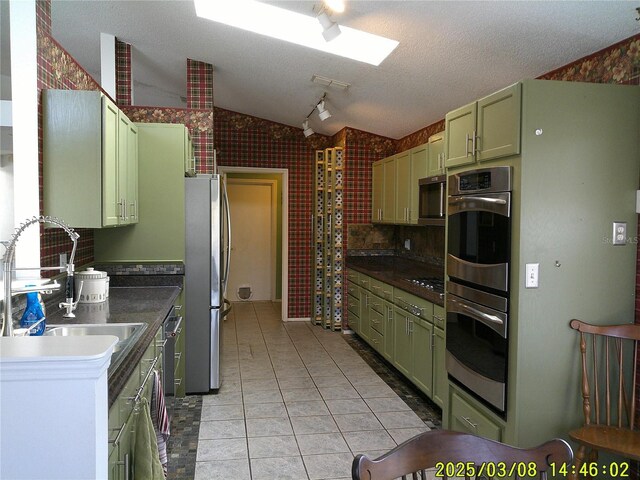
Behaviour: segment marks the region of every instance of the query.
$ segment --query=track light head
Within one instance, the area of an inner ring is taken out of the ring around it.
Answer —
[[[323,27],[323,31],[322,35],[326,42],[329,42],[334,39],[341,34],[341,31],[338,24],[330,19],[326,12],[322,11],[317,17],[318,20]]]
[[[323,100],[319,102],[317,106],[319,118],[323,121],[330,117],[332,117],[331,116],[330,112],[326,109],[324,104],[325,104],[324,100]]]
[[[310,127],[309,126],[308,120],[305,120],[302,125],[304,137],[308,137],[314,134],[315,133],[313,129]]]

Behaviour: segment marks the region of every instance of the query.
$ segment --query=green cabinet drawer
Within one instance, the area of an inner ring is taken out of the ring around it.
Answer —
[[[416,296],[404,291],[398,289],[394,289],[394,294],[393,301],[396,306],[407,311],[411,314],[416,316],[429,322],[433,322],[433,304],[425,299]]]
[[[381,298],[389,301],[393,300],[393,287],[378,279],[370,278],[370,290],[376,295]]]
[[[383,340],[383,336],[376,330],[372,328],[370,331],[369,337],[369,341],[370,345],[377,351],[382,353],[384,346]]]
[[[357,288],[349,289],[348,296],[348,309],[349,315],[360,316],[360,297],[352,294],[358,289]]]
[[[444,329],[446,324],[445,311],[444,307],[433,304],[433,323],[437,328]]]
[[[376,310],[372,307],[369,314],[370,326],[371,329],[376,331],[380,336],[384,335],[385,318],[383,313]],[[382,311],[384,311],[383,303],[381,299],[378,299],[379,304]],[[374,298],[378,297],[372,296]],[[371,333],[373,336],[373,331]]]
[[[366,275],[360,273],[358,276],[358,285],[362,288],[369,290],[371,289],[371,284],[372,278]]]
[[[497,441],[501,441],[502,437],[502,427],[496,422],[491,419],[488,413],[484,413],[479,406],[471,405],[472,399],[461,396],[457,391],[452,389],[451,394],[450,422],[449,427],[451,430],[471,433],[480,436]]]
[[[352,296],[357,299],[360,299],[360,288],[357,282],[349,281],[347,283],[347,294]]]
[[[347,269],[347,280],[356,284],[358,284],[359,277],[359,273],[358,272],[351,269]]]
[[[371,310],[375,311],[377,313],[381,316],[384,314],[384,300],[376,294],[373,292],[370,296],[369,302],[369,306]]]

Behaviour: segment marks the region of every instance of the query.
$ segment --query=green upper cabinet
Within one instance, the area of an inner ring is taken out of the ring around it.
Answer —
[[[384,186],[382,220],[385,223],[395,223],[396,205],[396,172],[395,168],[396,164],[396,157],[392,156],[383,160],[383,182]]]
[[[43,201],[45,214],[58,217],[74,228],[99,228],[130,224],[127,212],[127,204],[137,201],[129,195],[135,195],[137,180],[128,177],[137,175],[137,153],[136,142],[130,131],[131,122],[108,97],[98,91],[58,90],[43,90],[42,96],[43,114]]]
[[[124,225],[137,223],[138,191],[138,151],[137,128],[122,111],[118,111],[118,154],[117,158],[118,170],[118,190],[119,224]]]
[[[118,158],[120,153],[118,141],[118,133],[120,125],[119,110],[112,101],[105,96],[102,96],[102,126],[103,130],[102,141],[102,226],[117,226],[121,219],[121,207],[118,188],[120,179]],[[64,162],[53,153],[53,149],[47,149],[47,143],[54,142],[53,134],[58,135],[62,134],[52,125],[45,141],[45,151],[52,154],[45,153],[45,163],[49,172],[48,179],[56,174],[49,168],[52,162]],[[60,193],[52,189],[45,198],[51,199],[51,204],[45,200],[45,212],[49,211],[47,207],[54,203],[55,199]],[[93,159],[98,162],[97,158]]]
[[[138,127],[131,121],[127,131],[127,160],[128,158],[127,167],[128,174],[127,177],[127,214],[129,223],[132,224],[138,223],[139,217],[138,190],[139,192],[138,181],[139,168],[138,149]]]
[[[476,156],[479,161],[485,161],[520,153],[521,88],[521,84],[517,83],[484,98],[477,102],[477,125]]]
[[[372,174],[372,223],[381,223],[418,225],[418,198],[419,194],[418,183],[419,179],[427,176],[428,154],[428,143],[405,151],[384,159],[374,162]]]
[[[392,222],[398,224],[409,224],[409,214],[411,191],[410,187],[411,177],[411,156],[410,151],[405,151],[395,156],[395,191],[396,195],[395,210],[395,215]],[[385,169],[385,174],[388,172]]]
[[[129,147],[134,148],[132,144],[136,141],[139,158],[136,171],[140,179],[135,183],[137,190],[137,199],[134,207],[128,206],[129,219],[135,223],[128,228],[98,230],[94,232],[95,260],[105,262],[134,262],[138,261],[153,262],[177,262],[184,261],[185,249],[185,185],[184,172],[186,152],[184,146],[189,131],[183,124],[133,123],[129,125],[130,132]]]
[[[473,163],[475,162],[475,158],[472,153],[472,139],[475,134],[476,102],[464,106],[446,114],[445,119],[445,145],[446,167],[451,167]]]
[[[410,150],[411,162],[411,170],[410,181],[405,187],[409,192],[409,199],[410,201],[408,209],[408,224],[413,225],[418,225],[419,207],[419,180],[427,176],[428,166],[429,144],[423,144]]]
[[[428,167],[426,176],[430,177],[444,174],[444,131],[430,136],[429,138],[428,145]]]
[[[384,199],[384,181],[383,160],[379,160],[373,163],[372,178],[372,214],[371,219],[373,223],[381,222],[382,220],[383,205]]]
[[[520,136],[521,84],[517,83],[477,101],[449,112],[445,118],[445,141],[444,148],[447,168],[470,164],[480,161],[486,161],[516,154],[520,152]]]

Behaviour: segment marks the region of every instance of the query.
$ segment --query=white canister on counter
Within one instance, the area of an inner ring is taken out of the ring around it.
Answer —
[[[85,271],[75,273],[77,282],[82,282],[82,287],[79,298],[79,303],[97,303],[104,302],[108,297],[108,293],[109,279],[106,272],[96,270],[92,267],[88,267]]]

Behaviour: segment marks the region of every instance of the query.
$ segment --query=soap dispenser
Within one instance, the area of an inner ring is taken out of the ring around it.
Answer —
[[[20,326],[23,328],[28,328],[40,321],[40,323],[30,331],[28,335],[35,336],[39,336],[44,334],[46,320],[44,320],[45,316],[45,309],[44,304],[40,295],[38,292],[29,292],[26,294],[27,298],[27,305],[20,321]]]

